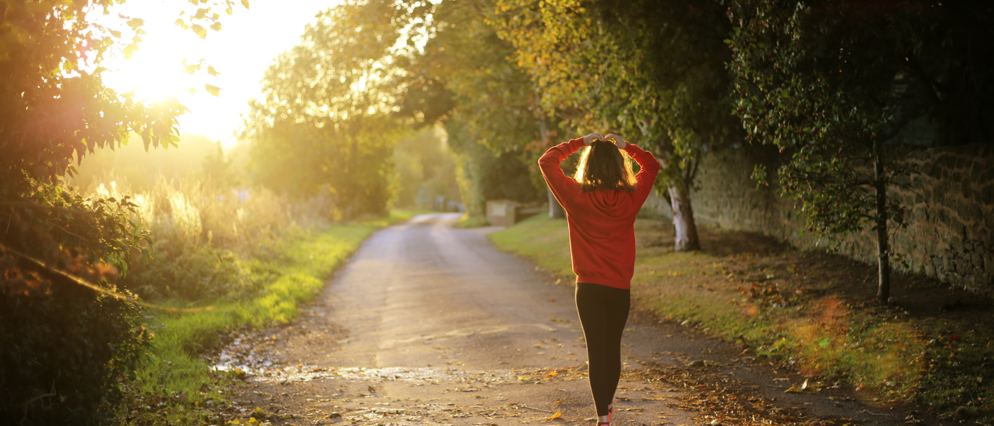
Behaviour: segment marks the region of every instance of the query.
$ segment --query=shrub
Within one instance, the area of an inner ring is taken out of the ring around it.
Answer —
[[[35,425],[69,423],[78,425],[99,424],[106,413],[104,409],[121,397],[117,379],[132,375],[140,355],[151,339],[151,333],[139,324],[139,309],[133,304],[103,295],[64,279],[53,279],[48,295],[15,293],[0,286],[0,402],[0,424]]]
[[[210,179],[199,180],[189,177],[169,181],[161,177],[151,189],[133,194],[137,209],[134,220],[151,233],[151,242],[147,247],[151,258],[143,262],[134,262],[130,273],[121,281],[121,285],[145,298],[158,301],[167,300],[190,303],[245,299],[255,295],[264,283],[274,279],[271,270],[258,260],[270,260],[281,255],[284,239],[324,222],[322,213],[332,210],[327,200],[319,197],[294,203],[265,189],[239,189],[218,184]],[[119,198],[130,190],[128,183],[111,172],[95,180],[90,191],[98,196]]]

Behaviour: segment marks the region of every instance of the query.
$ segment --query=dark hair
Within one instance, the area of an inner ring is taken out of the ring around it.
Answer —
[[[593,142],[589,147],[584,148],[574,179],[581,184],[581,191],[608,190],[616,190],[628,192],[633,192],[636,188],[636,182],[630,157],[622,154],[615,144],[611,142],[598,140]]]

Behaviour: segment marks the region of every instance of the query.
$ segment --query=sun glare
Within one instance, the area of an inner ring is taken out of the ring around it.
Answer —
[[[99,65],[109,70],[102,74],[104,84],[120,93],[132,92],[140,99],[152,103],[176,97],[190,111],[179,118],[180,130],[220,140],[228,148],[236,144],[236,133],[243,123],[241,115],[246,112],[249,98],[261,96],[260,79],[274,57],[297,44],[304,27],[320,11],[337,4],[340,0],[295,0],[287,2],[249,0],[253,7],[246,9],[237,6],[230,17],[220,10],[222,31],[208,31],[205,39],[176,25],[176,19],[190,16],[203,6],[203,2],[175,0],[131,0],[111,7],[109,15],[98,11],[88,14],[87,19],[122,33],[121,45],[116,48],[116,54]],[[139,47],[129,59],[121,51],[134,34],[119,14],[144,21]],[[201,64],[201,68],[190,75],[185,65]],[[209,93],[206,84],[220,88],[219,97]],[[217,73],[209,73],[208,66],[212,66]]]
[[[142,41],[129,59],[120,54],[109,59],[102,65],[109,70],[103,74],[104,82],[110,87],[120,92],[134,92],[140,99],[155,102],[189,94],[191,89],[202,92],[206,78],[204,70],[191,75],[184,66],[184,61],[189,64],[199,63],[202,59],[203,41],[191,32],[177,27],[174,22],[182,9],[175,3],[148,1],[137,1],[126,3],[113,9],[111,14],[95,16],[95,20],[111,27],[117,27],[123,30],[121,21],[115,19],[117,13],[144,20]],[[125,35],[122,43],[128,42],[131,36]]]
[[[117,68],[105,75],[105,79],[110,86],[121,92],[128,92],[132,91],[141,99],[156,102],[179,96],[193,86],[190,76],[184,74],[184,70],[182,66],[182,51],[175,45],[170,45],[163,43],[148,43],[130,59],[123,60]]]

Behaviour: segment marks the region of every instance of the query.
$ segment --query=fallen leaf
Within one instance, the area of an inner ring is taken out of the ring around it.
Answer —
[[[561,417],[562,415],[561,411],[557,410],[554,414],[549,417],[544,419],[544,420],[548,421],[557,419]]]
[[[790,388],[785,391],[785,393],[806,393],[810,394],[819,393],[819,388],[812,386],[810,386],[807,378],[799,388],[796,384],[792,384]]]
[[[268,417],[268,416],[272,414],[267,412],[261,408],[260,407],[256,407],[251,414],[251,417],[257,419],[264,419]]]

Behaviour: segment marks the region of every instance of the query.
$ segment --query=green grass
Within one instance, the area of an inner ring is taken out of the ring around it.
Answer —
[[[514,226],[488,235],[498,248],[504,251],[512,252],[532,258],[542,267],[563,278],[570,280],[575,280],[570,259],[569,238],[567,231],[567,224],[565,219],[551,219],[544,215],[539,215],[520,222]]]
[[[462,216],[458,221],[453,224],[454,229],[455,228],[463,229],[490,226],[490,224],[486,218],[478,217],[472,217],[467,213]]]
[[[210,309],[193,313],[153,313],[148,316],[148,324],[155,332],[153,345],[135,380],[137,394],[152,395],[179,395],[185,392],[187,396],[185,403],[198,405],[208,399],[220,401],[224,397],[214,392],[202,392],[221,380],[201,356],[208,349],[215,346],[223,333],[244,326],[261,327],[291,320],[298,314],[298,306],[311,300],[321,291],[327,279],[359,246],[373,232],[391,224],[408,219],[417,212],[391,212],[391,217],[365,220],[357,223],[332,225],[327,229],[291,242],[279,260],[270,261],[269,268],[277,271],[278,278],[267,284],[259,296],[249,300],[210,305]],[[184,401],[178,401],[161,421],[171,424],[197,423],[204,420],[205,413],[186,408]]]
[[[639,244],[632,289],[633,299],[665,319],[695,326],[729,342],[745,343],[759,355],[770,357],[826,384],[839,381],[859,389],[855,394],[870,406],[888,406],[909,401],[916,402],[944,418],[980,420],[985,425],[994,417],[994,391],[988,383],[994,379],[994,336],[989,329],[953,314],[946,317],[932,313],[909,314],[899,307],[881,307],[867,297],[851,293],[855,287],[843,285],[854,276],[867,276],[871,266],[855,266],[842,258],[782,248],[757,255],[756,236],[699,229],[715,251],[673,253],[671,228],[661,221],[640,219],[636,224],[636,238]],[[488,236],[502,250],[526,256],[567,282],[576,279],[571,270],[566,221],[536,217]]]

